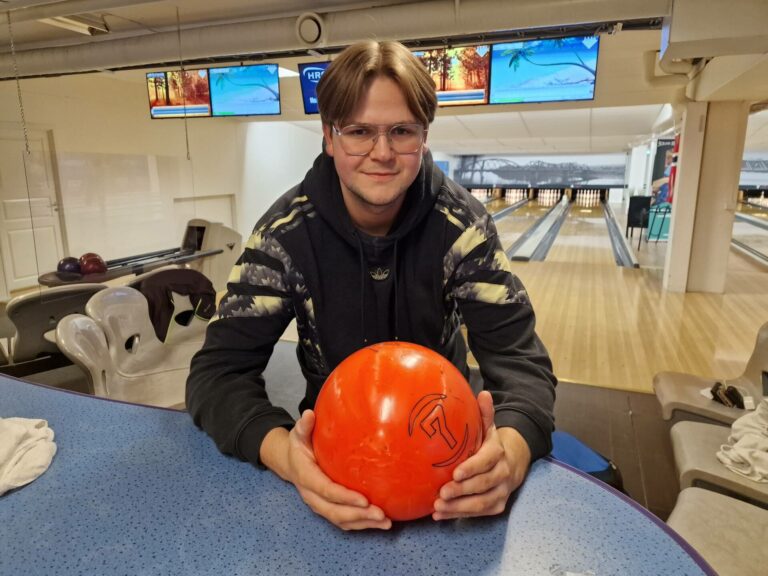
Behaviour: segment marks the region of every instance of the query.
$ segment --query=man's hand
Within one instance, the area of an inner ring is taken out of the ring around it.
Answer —
[[[311,441],[315,420],[315,416],[312,410],[306,410],[290,432],[282,428],[277,428],[269,432],[262,443],[261,454],[262,462],[281,477],[294,485],[304,501],[313,511],[343,530],[358,530],[371,528],[390,529],[392,524],[379,507],[370,504],[363,495],[335,483],[327,477],[317,465]]]
[[[509,497],[523,482],[531,461],[531,452],[526,442],[516,429],[508,428],[495,429],[494,420],[494,410],[492,398],[489,392],[483,390],[478,396],[484,431],[484,439],[479,451],[454,469],[453,479],[442,487],[438,498],[435,503],[434,520],[440,520],[464,517],[483,516],[499,514],[504,510]]]

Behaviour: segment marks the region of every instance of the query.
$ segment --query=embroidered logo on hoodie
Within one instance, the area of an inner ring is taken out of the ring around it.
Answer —
[[[373,280],[378,281],[382,281],[387,279],[391,270],[387,268],[376,267],[378,268],[368,271]]]

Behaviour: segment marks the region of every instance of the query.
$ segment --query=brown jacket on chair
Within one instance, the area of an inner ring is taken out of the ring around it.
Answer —
[[[148,301],[150,318],[158,339],[164,342],[168,333],[169,325],[174,319],[184,325],[188,324],[194,315],[206,320],[211,318],[215,310],[215,291],[211,282],[204,274],[192,269],[172,269],[158,272],[148,276],[134,287],[142,293]],[[193,308],[186,317],[175,310],[172,293],[188,296]]]

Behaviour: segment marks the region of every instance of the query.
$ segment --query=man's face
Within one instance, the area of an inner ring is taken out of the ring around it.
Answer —
[[[327,124],[323,128],[326,141],[326,152],[333,158],[340,181],[345,203],[354,221],[357,212],[367,218],[394,218],[402,204],[406,191],[418,174],[426,145],[416,154],[396,154],[391,148],[385,134],[380,134],[372,151],[365,156],[351,156],[345,153],[337,136]],[[367,124],[385,126],[420,123],[409,110],[401,88],[390,78],[381,76],[374,79],[346,124]]]

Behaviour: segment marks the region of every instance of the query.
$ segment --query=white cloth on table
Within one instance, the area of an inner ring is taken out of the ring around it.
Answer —
[[[723,445],[717,453],[718,460],[730,470],[757,482],[768,483],[768,399],[763,399],[759,404],[756,410],[737,419],[732,425],[728,443]]]
[[[23,486],[33,481],[47,470],[56,452],[57,447],[54,441],[54,433],[44,419],[10,418],[0,418],[0,496],[9,490]]]

